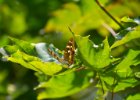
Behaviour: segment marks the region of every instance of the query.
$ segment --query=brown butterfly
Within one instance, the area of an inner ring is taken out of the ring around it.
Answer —
[[[64,58],[59,58],[58,55],[49,49],[48,50],[50,54],[51,55],[59,61],[59,62],[69,64],[67,65],[72,65],[74,62],[75,48],[75,43],[73,38],[69,38],[71,39],[69,40],[64,51]]]
[[[70,65],[74,63],[74,59],[75,49],[75,43],[73,38],[71,38],[67,44],[65,49],[64,52],[64,60],[68,62],[69,64]]]

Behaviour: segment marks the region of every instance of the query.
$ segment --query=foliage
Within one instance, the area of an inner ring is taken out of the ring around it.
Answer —
[[[101,2],[109,12],[113,14],[117,20],[122,16],[126,15],[135,17],[136,18],[123,17],[120,21],[123,27],[120,29],[118,25],[103,12],[98,6],[94,0],[67,0],[69,1],[62,0],[61,2],[57,0],[40,1],[34,0],[29,1],[21,0],[18,3],[9,1],[1,1],[0,3],[2,5],[0,8],[0,18],[0,22],[5,23],[0,28],[0,32],[9,34],[10,38],[6,38],[6,34],[2,34],[0,45],[1,63],[0,80],[0,93],[3,94],[3,98],[0,95],[0,99],[4,99],[8,95],[12,99],[18,99],[24,97],[24,93],[28,94],[27,98],[30,99],[66,99],[85,100],[84,97],[96,100],[112,99],[123,100],[123,99],[130,100],[137,100],[140,96],[139,92],[140,80],[139,82],[140,74],[140,33],[140,19],[134,16],[140,15],[138,8],[140,4],[138,0],[128,2],[127,0],[121,1],[110,1],[102,0]],[[76,47],[74,58],[74,62],[71,66],[64,58],[64,52],[62,49],[66,45],[60,45],[65,43],[71,36],[74,39]],[[110,28],[116,29],[117,33],[111,37],[107,29],[102,26],[108,24]],[[13,70],[15,76],[11,76],[11,80],[6,80]],[[32,89],[34,86],[37,93],[33,93]],[[32,42],[29,42],[21,40],[26,38]],[[30,74],[34,72],[37,79],[36,78]],[[50,9],[48,5],[53,6]],[[47,9],[45,13],[42,10]],[[80,98],[79,93],[83,95]],[[10,66],[14,66],[10,70]],[[27,84],[31,79],[31,83]],[[116,5],[114,7],[110,4]],[[67,30],[69,26],[71,29]],[[38,33],[40,29],[40,36]],[[85,36],[89,33],[91,35]],[[39,43],[32,43],[37,41]],[[21,9],[18,9],[19,5]],[[7,62],[2,62],[3,61],[9,61]],[[39,42],[44,41],[46,42]]]
[[[139,79],[139,75],[136,74],[140,72],[139,71],[135,72],[132,70],[136,68],[134,67],[140,65],[140,53],[139,49],[134,50],[133,48],[129,47],[128,52],[124,55],[119,57],[119,59],[114,58],[111,54],[112,49],[121,45],[129,45],[130,41],[135,40],[140,37],[139,36],[139,28],[138,30],[139,25],[135,26],[137,27],[131,27],[135,29],[126,32],[128,33],[122,37],[122,39],[115,41],[112,46],[109,46],[108,39],[109,38],[105,38],[101,44],[97,45],[90,40],[89,36],[84,37],[77,35],[73,34],[73,38],[74,38],[77,45],[77,50],[75,58],[80,60],[75,60],[75,63],[71,69],[67,64],[59,62],[60,61],[56,59],[49,53],[48,49],[54,50],[53,52],[60,55],[59,56],[59,57],[63,57],[64,53],[53,46],[51,46],[46,44],[42,46],[37,46],[37,44],[30,43],[20,40],[14,38],[10,38],[13,43],[12,45],[8,45],[3,47],[3,48],[7,53],[4,57],[9,61],[14,62],[20,64],[25,67],[35,71],[38,73],[38,77],[42,77],[45,76],[49,79],[40,81],[40,83],[36,89],[44,89],[38,95],[38,99],[53,98],[58,98],[62,97],[69,96],[80,91],[96,82],[95,87],[102,88],[103,88],[103,92],[104,91],[112,92],[112,94],[117,93],[121,91],[125,92],[127,88],[132,88],[137,86],[140,85]],[[76,71],[81,66],[85,66],[86,68],[85,69]],[[45,56],[43,57],[48,59],[44,60],[41,56]],[[129,96],[129,92],[125,94]],[[89,81],[91,80],[95,80],[93,82]],[[128,97],[128,100],[130,98],[132,97]],[[43,76],[39,76],[42,75],[43,73]],[[133,66],[133,68],[130,67]],[[117,34],[120,35],[122,34]],[[84,44],[85,46],[82,45]],[[43,52],[45,53],[40,53]],[[43,54],[46,53],[45,55]],[[121,97],[124,98],[126,97]]]

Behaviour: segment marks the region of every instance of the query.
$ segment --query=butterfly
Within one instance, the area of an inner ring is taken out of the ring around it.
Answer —
[[[67,44],[65,50],[64,48],[64,53],[63,58],[58,57],[58,55],[54,52],[49,49],[48,50],[51,56],[52,56],[56,59],[61,63],[68,64],[68,65],[72,65],[74,62],[75,48],[75,43],[73,38],[70,38],[70,39]]]

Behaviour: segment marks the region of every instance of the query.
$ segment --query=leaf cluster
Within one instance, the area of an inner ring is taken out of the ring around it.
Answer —
[[[125,24],[125,28],[123,29],[116,35],[114,43],[111,46],[108,41],[108,36],[103,40],[101,44],[96,44],[88,38],[90,37],[88,36],[81,37],[83,36],[72,34],[77,46],[75,55],[74,60],[74,64],[70,66],[65,63],[59,62],[59,60],[52,56],[49,51],[50,50],[58,56],[58,57],[63,59],[64,53],[60,50],[55,47],[51,44],[41,43],[31,43],[14,38],[10,37],[8,38],[12,41],[12,45],[7,45],[1,48],[2,59],[5,59],[12,62],[20,64],[24,67],[35,71],[35,74],[38,78],[39,84],[35,89],[39,91],[37,99],[56,98],[60,98],[73,95],[74,94],[84,90],[89,87],[93,86],[97,88],[96,97],[97,99],[102,98],[110,98],[106,93],[110,93],[113,95],[121,95],[122,100],[124,98],[128,100],[131,100],[132,97],[136,100],[140,97],[139,90],[134,90],[136,87],[140,86],[140,80],[139,82],[140,74],[140,47],[139,43],[140,37],[140,27],[138,23],[139,19],[132,19],[125,17],[121,19]],[[113,55],[114,50],[122,46],[128,51],[122,55],[118,56]],[[133,89],[133,94],[131,91]]]

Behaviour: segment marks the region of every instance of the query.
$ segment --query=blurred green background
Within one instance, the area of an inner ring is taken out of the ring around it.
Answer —
[[[69,26],[75,34],[84,35],[91,35],[90,37],[96,44],[100,43],[105,36],[111,36],[107,29],[103,26],[103,22],[107,24],[111,27],[117,32],[119,31],[119,26],[101,10],[94,0],[0,0],[0,47],[1,47],[9,43],[8,36],[10,36],[27,41],[35,43],[42,42],[52,43],[62,51],[65,47],[66,43],[71,36],[71,34],[68,28]],[[8,62],[3,62],[1,59],[0,64],[0,100],[35,100],[37,93],[33,89],[38,83],[33,71],[24,68],[19,65]],[[139,8],[140,6],[140,0],[100,0],[101,4],[119,21],[123,16],[138,17],[140,14]]]

